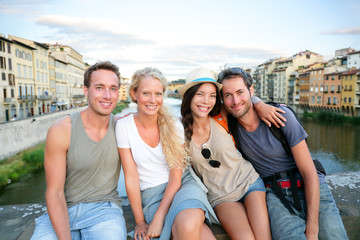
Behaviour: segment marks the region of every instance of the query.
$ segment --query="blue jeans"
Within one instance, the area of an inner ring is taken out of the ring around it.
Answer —
[[[110,239],[126,240],[126,227],[122,208],[111,202],[101,202],[99,203],[80,203],[71,207],[68,209],[71,233],[72,240],[89,239],[95,240]],[[58,239],[52,225],[48,214],[46,213],[35,220],[36,222],[35,230],[31,239],[32,240],[56,240]]]
[[[250,184],[248,189],[244,196],[239,200],[240,202],[244,203],[245,199],[249,193],[256,191],[265,192],[266,192],[264,183],[262,179],[262,178],[259,177],[254,183]]]
[[[272,233],[272,238],[278,240],[292,240],[296,239],[307,240],[304,233],[306,226],[306,210],[305,193],[303,189],[299,189],[298,193],[300,201],[302,207],[302,211],[297,211],[292,204],[293,202],[291,189],[287,188],[282,189],[286,199],[291,203],[292,207],[296,214],[297,215],[292,215],[286,207],[285,207],[274,193],[271,188],[266,188],[267,192],[267,196],[266,197]],[[334,201],[331,193],[326,183],[320,184],[320,196],[319,219],[319,234],[318,236],[319,240],[344,240],[348,239],[338,210]]]

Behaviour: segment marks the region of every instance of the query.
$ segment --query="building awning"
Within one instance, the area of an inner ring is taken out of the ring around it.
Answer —
[[[69,103],[65,101],[59,101],[55,104],[59,106],[68,105]]]

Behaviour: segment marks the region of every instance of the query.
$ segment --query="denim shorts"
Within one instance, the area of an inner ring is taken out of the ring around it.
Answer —
[[[262,179],[260,177],[252,184],[250,184],[248,189],[244,196],[238,201],[243,203],[248,194],[255,191],[266,192],[265,186]]]
[[[80,203],[68,208],[70,224],[71,236],[73,240],[88,239],[94,240],[111,239],[122,240],[126,239],[126,226],[122,208],[116,204],[111,202],[101,202],[99,203]],[[58,239],[54,230],[48,214],[46,213],[35,220],[36,222],[35,230],[31,239],[32,240],[54,240]]]

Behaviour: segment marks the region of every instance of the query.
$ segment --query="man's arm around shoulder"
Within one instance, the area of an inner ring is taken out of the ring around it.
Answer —
[[[46,175],[46,182],[47,186],[46,193],[46,199],[48,212],[54,229],[59,239],[71,239],[70,225],[69,222],[68,210],[65,198],[64,189],[66,174],[66,157],[68,149],[69,149],[71,132],[71,123],[70,116],[67,117],[56,122],[49,128],[47,135],[46,141],[44,163]]]

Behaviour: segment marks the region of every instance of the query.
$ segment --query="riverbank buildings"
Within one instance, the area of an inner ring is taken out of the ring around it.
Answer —
[[[253,69],[252,73],[255,85],[255,94],[260,97],[263,101],[272,101],[284,103],[303,111],[330,111],[336,113],[340,113],[349,116],[360,116],[360,52],[350,48],[335,50],[335,57],[326,62],[321,55],[308,50],[297,53],[288,58],[278,58],[269,60]]]
[[[28,117],[40,115],[55,111],[83,105],[87,103],[83,91],[83,85],[84,63],[81,55],[69,46],[45,44],[11,35],[7,37],[0,36],[0,48],[1,74],[2,80],[0,84],[2,92],[0,96],[0,122],[22,119]]]
[[[87,101],[83,93],[83,73],[89,65],[84,63],[82,55],[70,46],[59,44],[42,43],[11,35],[6,36],[0,35],[0,122],[16,120],[85,105]],[[259,65],[247,70],[254,77],[255,95],[259,96],[263,101],[272,101],[285,103],[304,111],[329,111],[350,116],[360,116],[360,51],[350,48],[336,49],[334,57],[326,61],[320,54],[307,50],[296,53],[290,57],[283,57],[270,59]],[[129,99],[128,89],[130,80],[122,77],[119,92],[119,99],[124,101]],[[169,84],[168,96],[178,97],[178,90],[184,83],[183,78]]]

